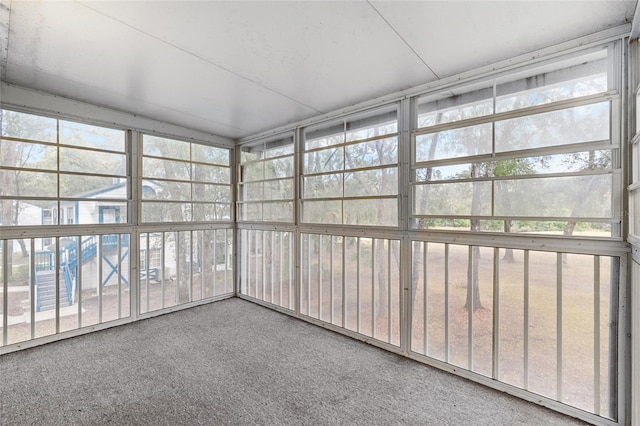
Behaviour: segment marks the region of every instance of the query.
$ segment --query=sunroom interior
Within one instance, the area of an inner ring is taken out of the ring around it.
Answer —
[[[594,424],[640,424],[640,314],[640,215],[640,151],[640,16],[637,1],[461,2],[29,2],[0,0],[0,207],[0,365],[9,353],[230,298],[248,301]]]

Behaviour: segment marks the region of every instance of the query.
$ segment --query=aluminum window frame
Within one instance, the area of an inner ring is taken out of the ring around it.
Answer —
[[[22,195],[10,196],[0,195],[0,200],[19,201],[29,202],[34,201],[52,204],[48,209],[58,212],[64,208],[68,214],[67,206],[62,203],[73,202],[77,203],[84,202],[114,203],[126,208],[126,215],[120,218],[125,222],[117,222],[123,225],[130,225],[132,221],[130,202],[132,195],[131,159],[132,141],[126,129],[118,126],[79,120],[77,118],[69,119],[61,116],[43,113],[38,111],[1,106],[0,112],[5,111],[55,120],[55,141],[47,141],[36,139],[8,136],[0,136],[0,140],[55,148],[55,166],[47,169],[40,168],[13,166],[0,166],[0,171],[30,172],[51,174],[56,176],[56,182],[55,186],[56,196],[36,196]],[[65,148],[99,154],[103,153],[121,155],[124,161],[123,173],[105,173],[95,172],[69,171],[61,169],[61,150]],[[95,177],[116,180],[124,179],[125,196],[120,198],[108,197],[91,198],[75,196],[61,195],[61,180],[62,176]],[[61,122],[89,126],[97,128],[122,132],[122,150],[74,145],[61,141]],[[56,223],[35,225],[4,225],[0,224],[0,229],[7,232],[10,228],[17,229],[35,226],[55,226],[76,227],[96,226],[101,227],[110,226],[114,223],[101,223],[98,216],[96,222],[80,223],[78,209],[74,208],[75,216],[71,224],[65,216],[64,222],[59,212],[55,215]]]
[[[197,224],[218,223],[233,223],[235,215],[234,189],[234,148],[219,146],[197,141],[161,136],[149,133],[139,133],[137,161],[138,159],[139,180],[138,184],[139,200],[138,222],[142,225],[151,225],[156,224],[169,225],[187,223]],[[142,188],[145,181],[152,181],[185,184],[189,184],[190,190],[188,199],[182,200],[168,199],[144,199]],[[146,136],[187,144],[189,148],[189,160],[144,153],[144,136]],[[145,205],[151,205],[155,203],[175,205],[190,205],[189,220],[147,221],[143,218],[143,209]],[[180,162],[189,165],[188,169],[189,179],[174,179],[167,177],[144,176],[144,160],[148,158],[154,160]],[[228,165],[217,163],[193,160],[193,145],[199,145],[227,151]],[[213,202],[197,200],[194,196],[194,188],[197,184],[213,187],[224,187],[228,192],[228,202]],[[229,178],[228,183],[210,182],[193,179],[194,167],[199,165],[227,170]],[[228,205],[229,216],[217,219],[203,220],[194,220],[194,212],[198,206],[211,206],[209,205],[222,206],[223,210]]]
[[[288,132],[242,145],[238,147],[236,184],[237,196],[237,223],[272,223],[291,224],[296,222],[296,159],[295,138],[293,132]],[[291,159],[291,175],[282,177],[266,178],[264,167],[269,161]],[[291,203],[291,220],[274,220],[270,218],[265,218],[264,205],[276,205],[281,203]],[[291,181],[291,198],[270,198],[265,196],[265,184],[272,182],[286,182]],[[243,149],[249,150],[261,147],[265,154],[270,150],[274,150],[283,146],[291,146],[291,153],[278,155],[243,161],[242,157]],[[260,184],[262,197],[255,199],[247,200],[243,199],[243,188],[252,184]],[[262,179],[246,180],[243,175],[245,166],[262,165]],[[260,214],[260,218],[243,219],[243,210],[249,206],[258,206]]]
[[[298,200],[300,213],[299,220],[300,225],[305,228],[321,225],[320,221],[305,221],[304,216],[304,204],[316,202],[339,202],[341,215],[339,221],[330,225],[347,228],[352,227],[363,227],[367,229],[379,228],[384,229],[400,229],[402,225],[401,212],[402,188],[401,153],[401,106],[399,102],[388,103],[353,114],[344,115],[339,118],[326,121],[302,128],[299,148],[300,152],[299,165],[300,172],[298,176],[300,192]],[[344,201],[359,201],[363,200],[396,200],[396,225],[384,224],[351,224],[346,222]],[[395,170],[396,180],[397,192],[392,195],[373,194],[369,195],[345,196],[345,180],[349,174],[376,170]],[[357,167],[347,167],[345,159],[347,147],[388,139],[395,138],[396,161],[382,164],[373,164]],[[382,125],[385,121],[375,122],[376,117],[395,113],[395,119],[391,125],[396,127],[396,132],[390,132],[375,136],[348,140],[349,131],[348,124],[363,121],[372,120],[371,126]],[[306,171],[305,164],[305,155],[309,153],[328,151],[334,149],[342,150],[342,169],[322,171]],[[341,176],[341,194],[332,194],[325,197],[313,197],[305,196],[305,177]],[[307,134],[316,131],[334,128],[343,127],[339,133],[328,133],[342,136],[342,142],[316,147],[306,148]]]
[[[439,219],[462,219],[467,220],[561,222],[574,219],[579,222],[604,223],[611,223],[611,237],[601,237],[623,240],[622,227],[622,216],[623,200],[621,196],[624,178],[624,165],[620,160],[622,145],[619,133],[616,129],[621,117],[619,105],[623,96],[619,87],[619,69],[616,65],[620,49],[612,44],[606,45],[607,57],[608,90],[601,93],[557,101],[509,111],[487,114],[475,117],[417,128],[418,103],[422,103],[421,96],[413,97],[414,123],[411,133],[410,222],[413,227],[420,220]],[[577,176],[592,176],[611,173],[612,177],[610,217],[563,217],[527,215],[494,215],[495,202],[494,198],[496,182],[503,180],[530,179]],[[505,120],[532,116],[584,106],[601,104],[608,103],[609,138],[607,139],[510,151],[496,151],[496,124]],[[613,167],[609,170],[594,169],[577,172],[480,177],[474,178],[424,181],[417,178],[417,170],[432,167],[458,165],[514,159],[523,159],[555,154],[566,154],[596,150],[609,150]],[[491,182],[490,214],[427,214],[416,211],[416,191],[421,186],[463,182]],[[421,161],[417,161],[417,137],[449,130],[466,128],[483,124],[491,124],[491,153]],[[451,92],[457,95],[484,88],[493,90],[493,95],[484,100],[493,102],[495,108],[498,77],[476,83],[462,84]],[[497,231],[481,230],[476,231],[460,229],[446,231],[436,228],[415,229],[415,230],[434,232],[458,232],[462,233],[477,232],[485,234],[503,234]],[[578,57],[603,48],[593,48],[582,52],[575,52],[572,57]],[[439,97],[431,92],[426,99],[446,99],[446,93]],[[545,62],[544,70],[554,69],[554,60]],[[535,76],[536,66],[532,66],[528,72]],[[508,78],[507,74],[499,76],[502,81]],[[557,61],[561,65],[564,59],[560,57]],[[524,235],[531,234],[527,232],[519,232]],[[581,238],[575,235],[570,238]]]

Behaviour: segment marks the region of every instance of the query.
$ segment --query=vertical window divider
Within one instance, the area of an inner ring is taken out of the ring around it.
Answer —
[[[557,355],[556,359],[557,367],[557,397],[558,401],[562,401],[563,395],[562,389],[563,367],[562,363],[563,361],[563,313],[562,309],[563,301],[563,279],[562,275],[563,269],[563,253],[557,253],[556,259],[557,265],[557,276],[556,280],[557,286],[556,307],[557,350]]]
[[[83,306],[83,282],[82,275],[83,277],[82,266],[83,253],[82,242],[82,235],[78,235],[77,248],[78,246],[78,258],[79,260],[76,273],[76,277],[78,297],[77,299],[78,303],[78,323],[79,327],[83,327]]]
[[[121,316],[122,305],[121,301],[122,289],[122,234],[118,233],[119,234],[115,234],[116,238],[117,248],[116,252],[117,260],[117,308],[117,314],[116,318],[120,319],[122,315]],[[80,261],[78,267],[79,268],[82,262],[80,257]]]
[[[334,248],[335,241],[335,237],[332,235],[330,235],[330,267],[329,265],[330,271],[330,323],[335,324],[334,299],[334,295],[335,275],[334,266],[335,246]]]
[[[54,258],[55,284],[55,332],[57,335],[60,331],[60,262],[60,237],[55,237],[55,254]],[[58,216],[59,219],[59,213]]]
[[[493,362],[492,369],[492,377],[497,380],[499,380],[500,372],[500,249],[496,247],[493,251],[494,252],[493,273],[493,323],[492,327],[493,331],[492,358]]]
[[[218,229],[213,229],[213,249],[210,254],[211,254],[213,260],[212,277],[212,294],[215,295],[218,282],[217,272],[218,246]],[[225,249],[223,253],[224,257],[223,262],[224,262],[225,270],[226,272],[227,264],[226,250],[227,240],[227,234],[225,228],[225,239],[224,241]],[[226,280],[225,279],[224,286],[224,293],[228,292]],[[207,245],[206,239],[204,240],[203,245]],[[234,232],[232,235],[236,234]]]
[[[35,339],[35,311],[36,309],[35,304],[36,290],[35,286],[36,280],[36,273],[35,240],[33,237],[30,242],[30,281],[29,279],[30,295],[29,301],[30,309],[30,335],[31,339]],[[6,289],[3,289],[3,296],[6,297],[7,293]],[[2,324],[6,324],[5,320]]]
[[[388,239],[387,242],[387,281],[388,279],[387,286],[387,312],[388,316],[387,321],[388,332],[387,335],[388,339],[388,343],[392,343],[392,305],[393,307],[392,296],[393,292],[392,285],[391,259],[392,240]],[[399,294],[402,294],[401,290]]]
[[[376,339],[376,308],[375,285],[375,268],[376,264],[375,259],[375,253],[376,239],[372,238],[371,263],[371,317],[372,337]]]
[[[284,257],[284,241],[285,233],[281,231],[279,234],[279,265],[278,269],[279,277],[279,305],[282,306],[283,304],[283,299],[282,295],[283,291],[283,279]]]
[[[449,254],[450,248],[448,243],[446,243],[445,246],[444,272],[445,296],[444,305],[445,303],[445,362],[450,363],[450,322],[449,295],[450,291],[449,268]]]
[[[346,280],[347,276],[346,275],[347,270],[346,265],[346,246],[347,242],[346,241],[347,237],[342,235],[342,322],[341,326],[346,329],[347,319],[346,321],[347,309],[347,303]]]
[[[472,371],[474,370],[474,346],[474,338],[473,340],[475,306],[474,293],[474,282],[477,278],[477,271],[475,271],[473,265],[475,258],[473,251],[474,246],[468,245],[468,263],[467,286],[467,290],[468,294],[467,301],[468,327],[468,369]]]
[[[266,239],[265,235],[267,231],[263,230],[261,232],[261,284],[262,286],[261,299],[264,300],[266,299],[266,283],[267,279],[266,268],[267,264],[266,253],[266,245],[265,241]]]
[[[594,412],[596,415],[600,415],[600,352],[600,342],[601,338],[600,333],[600,264],[600,256],[595,255],[594,258]]]
[[[323,259],[322,240],[322,234],[318,234],[318,294],[318,319],[322,320],[322,298],[323,284],[322,263]]]
[[[311,317],[311,283],[312,277],[311,279],[312,271],[311,265],[312,241],[312,234],[306,234],[307,250],[307,260],[306,265],[307,269],[306,290],[306,314]]]
[[[3,346],[6,346],[8,341],[8,281],[9,277],[8,272],[8,268],[3,266],[2,270],[3,278],[3,296],[2,300],[3,304],[2,319],[3,317],[2,328],[3,328],[2,333]],[[2,248],[3,246],[2,255],[3,265],[9,265],[8,256],[8,249],[9,243],[13,244],[12,240],[2,239]]]
[[[296,242],[297,238],[294,238],[294,234],[300,233],[298,229],[294,232],[289,233],[289,261],[288,290],[288,307],[293,310],[297,313],[299,313],[299,309],[295,301],[297,298],[296,293],[297,284],[296,286],[297,277],[294,273],[295,268],[294,261],[297,257],[295,253],[294,247],[296,247]]]
[[[529,265],[530,253],[528,249],[524,249],[523,284],[523,289],[524,293],[523,297],[524,307],[523,351],[523,387],[525,390],[529,390],[529,326],[530,302],[529,298],[530,294],[529,289]]]
[[[181,281],[180,276],[181,271],[180,264],[179,260],[181,255],[180,250],[180,231],[175,230],[174,234],[176,251],[176,283],[174,295],[175,297],[175,303],[176,305],[180,304],[180,285]],[[147,312],[148,310],[148,301],[147,303]],[[147,248],[148,246],[148,239],[147,241]],[[147,287],[148,290],[148,284]]]
[[[130,290],[129,299],[130,313],[132,320],[137,320],[139,316],[141,307],[140,294],[140,238],[141,234],[140,229],[142,210],[141,206],[142,198],[142,182],[141,178],[143,169],[142,164],[143,141],[141,133],[134,130],[126,131],[126,142],[129,173],[128,197],[130,210],[127,212],[129,221],[133,228],[129,237],[129,286]]]
[[[229,248],[229,242],[228,233],[229,229],[225,227],[224,232],[224,257],[223,261],[224,269],[224,284],[225,294],[228,290],[228,277],[229,255],[230,257]],[[232,235],[232,248],[234,258],[235,258],[237,249],[235,241],[237,233],[233,232]],[[232,279],[236,275],[239,268],[234,267],[232,275]],[[216,245],[217,239],[214,238],[214,248]],[[213,268],[217,270],[217,265]],[[234,289],[234,295],[237,293]],[[235,266],[235,262],[231,262]]]
[[[357,299],[356,306],[357,311],[356,328],[358,333],[361,333],[361,312],[362,308],[361,303],[361,269],[360,265],[361,253],[361,240],[359,236],[356,239],[356,301]]]
[[[276,253],[275,243],[276,239],[275,238],[276,231],[273,230],[270,232],[271,236],[270,259],[270,303],[274,304],[274,297],[275,275],[275,251]]]
[[[428,302],[427,269],[427,249],[428,245],[427,241],[423,241],[423,307],[423,350],[425,355],[429,354],[428,353]]]

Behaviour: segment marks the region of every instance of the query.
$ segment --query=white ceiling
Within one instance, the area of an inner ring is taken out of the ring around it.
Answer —
[[[205,1],[0,1],[1,81],[149,117],[198,130],[232,138],[239,138],[499,61],[633,21],[637,1],[465,1],[237,2]]]

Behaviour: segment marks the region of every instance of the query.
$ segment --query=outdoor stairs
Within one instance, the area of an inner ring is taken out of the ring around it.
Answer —
[[[55,271],[43,271],[37,273],[38,285],[38,289],[37,289],[40,306],[40,311],[55,310],[56,284]],[[60,308],[70,306],[68,298],[64,275],[63,271],[59,271],[59,278],[60,287],[59,296],[59,304]]]

